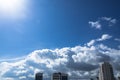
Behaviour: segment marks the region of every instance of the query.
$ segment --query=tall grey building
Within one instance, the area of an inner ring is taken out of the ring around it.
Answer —
[[[52,80],[68,80],[68,74],[62,73],[58,72],[60,73],[53,73],[52,78]]]
[[[35,80],[43,80],[43,73],[36,73],[35,78]]]
[[[104,62],[104,63],[100,65],[99,78],[99,80],[114,80],[113,70],[112,65],[107,62]]]

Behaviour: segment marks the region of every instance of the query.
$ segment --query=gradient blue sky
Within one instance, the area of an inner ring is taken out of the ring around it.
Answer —
[[[0,58],[8,58],[22,56],[26,55],[31,52],[37,49],[50,48],[50,49],[66,47],[72,47],[78,45],[84,45],[84,44],[92,39],[96,39],[97,38],[103,34],[108,34],[112,36],[114,36],[114,38],[120,38],[120,26],[119,22],[120,16],[120,1],[118,0],[69,0],[31,0],[26,2],[28,3],[22,6],[27,6],[26,9],[27,10],[24,14],[25,18],[18,18],[14,19],[11,17],[7,16],[7,18],[1,17],[0,20]],[[97,21],[97,20],[102,17],[109,17],[113,18],[117,20],[116,24],[112,26],[108,26],[103,20],[104,25],[103,25],[101,30],[98,30],[90,27],[92,26],[87,22],[92,21]],[[120,43],[118,42],[113,42],[113,40],[105,41],[105,45],[106,44],[113,48],[117,48],[116,46]]]

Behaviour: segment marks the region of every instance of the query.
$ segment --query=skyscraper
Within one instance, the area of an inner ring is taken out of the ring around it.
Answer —
[[[35,78],[35,80],[43,80],[43,73],[36,73]]]
[[[99,74],[99,80],[114,80],[113,70],[112,65],[107,62],[103,62],[105,63],[101,64]]]
[[[68,74],[62,73],[58,72],[60,73],[53,73],[52,80],[68,80]]]

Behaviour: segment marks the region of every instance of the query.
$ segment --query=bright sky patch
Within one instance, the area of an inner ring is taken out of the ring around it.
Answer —
[[[18,18],[24,16],[26,4],[25,0],[0,0],[0,16],[2,16],[4,18]]]

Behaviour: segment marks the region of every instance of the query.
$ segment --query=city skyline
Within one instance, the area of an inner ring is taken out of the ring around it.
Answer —
[[[0,80],[33,80],[35,73],[40,72],[45,73],[44,75],[49,78],[49,74],[56,72],[62,72],[67,73],[71,77],[77,77],[83,79],[91,76],[93,77],[99,74],[98,73],[99,65],[103,62],[109,62],[113,66],[115,78],[120,75],[120,1],[118,0],[61,0],[0,0]]]
[[[114,75],[114,71],[112,65],[108,62],[101,62],[103,63],[99,65],[99,67],[98,74],[95,76],[93,76],[89,75],[88,77],[84,78],[76,77],[72,76],[72,77],[67,74],[68,73],[61,72],[57,72],[51,73],[51,74],[48,79],[49,80],[84,80],[82,79],[91,80],[119,80],[119,78],[120,76],[115,77]],[[44,73],[39,72],[35,74],[35,79],[36,80],[47,80],[45,77],[47,76],[44,76]],[[36,76],[39,75],[38,79]]]

